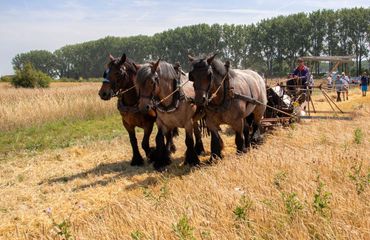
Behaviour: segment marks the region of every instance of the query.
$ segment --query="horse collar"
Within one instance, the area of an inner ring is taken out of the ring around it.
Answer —
[[[172,98],[172,102],[167,106],[163,105],[163,103],[155,104],[157,108],[158,111],[162,112],[166,112],[168,113],[176,111],[178,109],[180,101],[185,99],[186,98],[181,88],[176,93],[175,92]],[[180,87],[180,79],[174,79],[173,84],[173,89],[175,90]],[[160,102],[160,98],[156,97],[154,99],[155,102]]]

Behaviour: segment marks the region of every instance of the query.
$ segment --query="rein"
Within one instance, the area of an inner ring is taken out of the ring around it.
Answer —
[[[190,81],[188,80],[186,81],[181,85],[178,87],[168,95],[157,102],[156,105],[158,105],[162,103],[170,97],[181,89],[181,87],[182,87],[187,83]]]
[[[133,86],[127,89],[122,91],[122,90],[117,91],[117,93],[113,94],[112,97],[120,97],[124,94],[130,91],[136,87],[136,85],[133,85]]]

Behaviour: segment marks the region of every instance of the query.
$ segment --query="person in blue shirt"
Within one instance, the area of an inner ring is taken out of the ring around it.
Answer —
[[[297,63],[298,61],[298,67],[292,72],[293,78],[297,79],[301,79],[300,80],[302,87],[304,87],[308,86],[310,75],[309,68],[304,65],[304,61],[302,58],[298,58]]]
[[[360,84],[362,92],[362,96],[366,96],[367,90],[368,90],[369,78],[367,75],[367,71],[366,73],[365,71],[361,77],[361,81]]]

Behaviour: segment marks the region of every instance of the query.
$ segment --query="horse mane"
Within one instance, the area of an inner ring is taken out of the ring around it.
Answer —
[[[129,72],[136,74],[137,72],[137,71],[134,65],[135,62],[131,59],[130,58],[126,58],[126,62],[125,60],[124,65]]]
[[[149,63],[148,63],[141,65],[141,67],[137,73],[136,84],[140,85],[144,85],[147,78],[151,76],[152,75],[151,68]]]
[[[164,61],[160,61],[159,67],[159,71],[158,71],[160,78],[166,81],[171,81],[171,85],[173,80],[178,78],[178,75],[172,64],[170,64]]]
[[[178,75],[172,64],[170,64],[164,61],[160,61],[159,66],[157,69],[157,72],[161,80],[168,82],[172,84],[172,81],[177,78],[178,78]],[[152,71],[151,67],[152,67],[154,63],[149,63],[142,65],[142,66],[137,73],[137,77],[136,81],[138,85],[143,85],[145,84],[145,80],[152,75]]]
[[[124,63],[123,64],[126,68],[127,71],[135,74],[137,73],[136,69],[134,65],[135,62],[131,59],[127,57]],[[121,58],[116,58],[112,60],[107,64],[108,67],[112,65],[112,64],[119,65],[120,63]]]
[[[222,60],[217,59],[213,59],[213,60],[210,65],[211,65],[212,69],[213,72],[216,73],[222,77],[225,75],[227,71],[225,66],[223,62],[220,61]],[[207,69],[209,66],[205,58],[200,58],[193,63],[193,68],[196,69]],[[233,70],[232,72],[230,68],[228,72],[233,74]]]
[[[222,60],[216,59],[215,59],[211,62],[212,70],[217,73],[221,76],[223,76],[227,73],[226,68],[223,62],[220,61]]]

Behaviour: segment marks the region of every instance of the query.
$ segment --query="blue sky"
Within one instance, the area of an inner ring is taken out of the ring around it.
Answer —
[[[53,51],[65,45],[98,39],[109,35],[114,36],[151,35],[172,28],[202,23],[214,24],[212,23],[245,24],[255,23],[263,19],[281,15],[286,15],[299,12],[309,12],[324,8],[331,9],[358,7],[370,7],[370,0],[302,0],[298,1],[290,0],[284,1],[268,0],[245,1],[195,0],[180,1],[138,0],[129,1],[119,0],[78,0],[74,1],[68,0],[0,0],[0,75],[12,74],[11,60],[16,54],[37,49],[42,49]]]

